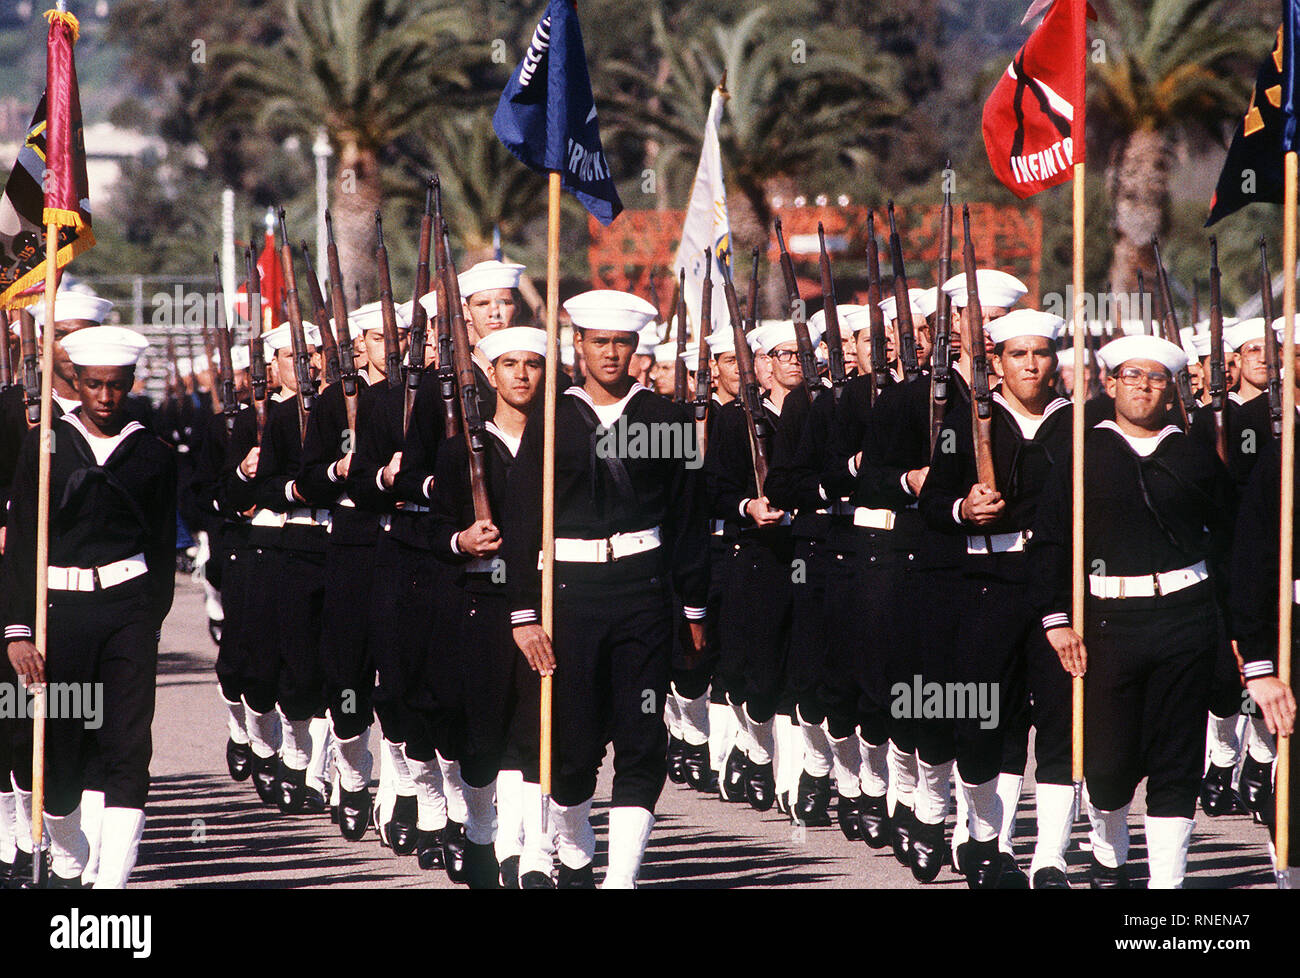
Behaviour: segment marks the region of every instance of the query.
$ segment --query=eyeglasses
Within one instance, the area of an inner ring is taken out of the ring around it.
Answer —
[[[1164,371],[1147,371],[1135,366],[1123,367],[1117,374],[1121,382],[1130,387],[1139,386],[1145,378],[1153,389],[1164,389],[1169,385],[1170,375]]]
[[[797,361],[799,355],[797,350],[779,350],[770,352],[769,356],[778,361],[784,363],[793,363]]]

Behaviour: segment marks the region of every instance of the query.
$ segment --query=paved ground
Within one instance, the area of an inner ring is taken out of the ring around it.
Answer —
[[[325,816],[287,818],[259,802],[250,782],[235,784],[224,771],[225,723],[212,669],[216,654],[206,630],[200,589],[180,578],[175,606],[163,630],[157,712],[154,728],[153,788],[140,862],[131,883],[147,887],[450,887],[443,872],[420,872],[413,857],[396,857],[372,836],[357,844],[345,842]],[[775,809],[763,815],[669,783],[664,790],[642,877],[642,886],[708,888],[741,887],[918,888],[908,872],[889,855],[846,841],[836,828],[795,830]],[[1272,887],[1265,830],[1245,817],[1208,818],[1198,812],[1187,884],[1189,888]],[[1027,780],[1014,848],[1024,869],[1032,850],[1033,810],[1032,780]],[[597,833],[597,878],[603,873],[609,765],[605,764],[592,817]],[[1069,858],[1073,883],[1086,886],[1087,854],[1078,847],[1087,837],[1078,823]],[[1145,878],[1145,847],[1140,818],[1135,818],[1131,859],[1135,877]],[[930,889],[966,889],[963,882],[946,870]],[[1134,812],[1141,812],[1141,788]]]

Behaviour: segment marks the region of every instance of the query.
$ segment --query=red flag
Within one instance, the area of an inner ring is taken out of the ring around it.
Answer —
[[[285,296],[285,281],[273,230],[269,226],[266,232],[264,247],[257,260],[262,314],[263,332],[272,329],[281,323],[281,310],[284,306]],[[235,305],[238,314],[247,317],[247,288],[245,284],[238,287]]]
[[[70,14],[52,10],[46,12],[49,28],[47,43],[47,120],[43,223],[80,229],[89,225],[85,147],[73,48],[79,33],[78,21]]]
[[[1031,35],[997,83],[983,111],[983,136],[991,165],[998,179],[1021,199],[1072,178],[1074,162],[1084,162],[1086,30],[1085,17],[1093,15],[1085,0],[1055,0],[1040,25]]]

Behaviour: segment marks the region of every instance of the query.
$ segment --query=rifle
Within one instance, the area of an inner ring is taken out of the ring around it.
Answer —
[[[700,325],[697,331],[699,342],[695,398],[693,402],[697,441],[701,455],[707,450],[707,421],[710,402],[712,381],[710,363],[710,352],[706,337],[711,336],[712,294],[712,251],[707,246],[704,251],[705,268],[700,307]]]
[[[427,312],[419,299],[429,291],[430,275],[430,256],[433,221],[432,205],[433,181],[429,180],[426,186],[425,205],[420,224],[417,259],[408,350],[408,364],[403,413],[403,431],[408,430],[417,392],[425,369],[425,340],[427,329]]]
[[[235,387],[233,364],[231,353],[231,336],[229,327],[225,320],[225,306],[219,258],[214,252],[215,277],[218,311],[214,337],[217,354],[209,358],[214,378],[219,376],[219,389],[214,382],[214,404],[220,404],[224,419],[227,436],[232,429],[239,407]]]
[[[748,319],[744,329],[747,334],[757,328],[758,314],[759,264],[761,249],[756,245],[752,251],[752,263],[751,276],[747,298]]]
[[[1153,325],[1149,313],[1149,307],[1146,300],[1147,296],[1143,271],[1139,269],[1136,274],[1139,297],[1139,306],[1140,314],[1143,324],[1143,331],[1145,335],[1154,335]]]
[[[6,390],[13,385],[12,352],[11,347],[10,324],[7,310],[0,308],[0,390]]]
[[[208,307],[205,303],[201,330],[204,353],[207,359],[210,382],[210,406],[214,415],[220,414],[222,410],[218,390],[219,363],[213,326],[208,317]],[[214,252],[214,265],[216,269],[217,290],[216,295],[218,304],[223,304],[223,298],[220,286],[220,270],[219,257]],[[224,307],[219,312],[219,316],[224,316]]]
[[[963,259],[968,299],[963,318],[967,325],[966,341],[970,350],[972,375],[971,386],[971,416],[978,476],[980,482],[992,489],[996,489],[996,475],[993,461],[991,438],[991,397],[989,389],[987,357],[984,339],[982,307],[979,299],[976,273],[977,267],[970,230],[969,205],[963,204]]]
[[[174,335],[169,332],[166,338],[166,352],[168,360],[168,368],[164,391],[166,403],[170,404],[178,400],[183,392],[183,384],[180,377],[178,362],[178,356],[175,343]]]
[[[397,329],[395,307],[393,301],[387,251],[383,238],[382,219],[380,212],[376,210],[375,215],[377,241],[376,252],[379,299],[381,307],[385,356],[385,370],[389,387],[395,387],[401,384],[401,361],[400,342]]]
[[[300,438],[304,438],[308,414],[313,405],[317,392],[310,370],[310,362],[302,320],[291,246],[285,223],[285,210],[281,208],[278,215],[282,242],[281,249],[286,286],[286,306],[295,375],[298,386],[296,402],[298,413]]]
[[[656,268],[651,267],[649,274],[649,288],[652,303],[655,307],[655,311],[656,321],[663,321],[662,308]]]
[[[771,429],[761,403],[761,393],[755,373],[752,352],[749,347],[730,270],[725,263],[720,263],[724,277],[724,292],[733,329],[739,377],[739,396],[746,420],[751,450],[757,493],[762,497],[768,469],[768,455]],[[758,248],[754,252],[754,269],[753,278],[756,283]]]
[[[826,247],[823,224],[818,222],[819,250],[819,261],[823,299],[823,313],[825,325],[825,334],[828,351],[829,375],[832,382],[832,396],[838,404],[843,388],[848,379],[844,361],[843,340],[838,318],[837,305],[834,282],[829,257]]]
[[[1165,339],[1181,349],[1181,341],[1178,320],[1166,271],[1161,258],[1158,242],[1154,237],[1152,241],[1157,268],[1157,281],[1162,309],[1161,323]],[[1195,409],[1195,398],[1192,392],[1188,366],[1184,365],[1177,373],[1175,379],[1179,395],[1179,406],[1184,430],[1187,430],[1190,418]]]
[[[474,370],[467,329],[463,314],[456,269],[450,253],[447,225],[443,222],[440,235],[447,258],[440,290],[447,292],[447,300],[451,313],[451,331],[456,374],[460,392],[461,416],[468,453],[470,486],[476,520],[492,520],[492,515],[487,490],[486,459],[486,429],[480,410],[476,376]]]
[[[325,214],[327,233],[327,269],[329,276],[331,301],[330,308],[338,346],[342,351],[340,358],[340,378],[344,394],[347,428],[355,445],[356,435],[358,388],[358,377],[348,319],[348,314],[337,247],[334,238],[331,213],[327,210]]]
[[[30,311],[24,307],[19,311],[20,323],[20,350],[23,362],[23,381],[28,425],[34,427],[40,423],[41,394],[42,382],[40,372],[35,320]]]
[[[901,248],[901,240],[896,227],[893,202],[889,201],[887,205],[890,229],[890,244],[895,300],[895,312],[900,356],[905,380],[910,381],[920,375],[917,355],[915,329],[912,317],[910,295]]]
[[[873,378],[872,403],[878,398],[890,379],[890,374],[887,355],[887,343],[883,315],[880,305],[881,298],[878,242],[875,233],[873,211],[867,210],[867,237],[868,306],[870,329],[871,364]]]
[[[684,292],[685,282],[685,272],[684,268],[679,271],[679,280],[676,292],[675,302],[677,321],[676,355],[674,359],[674,402],[683,404],[687,401],[688,369],[684,358],[687,339],[686,304]]]
[[[253,408],[255,412],[257,443],[260,447],[267,418],[267,374],[261,326],[263,321],[261,310],[260,277],[251,247],[246,247],[245,252],[248,309],[250,321],[249,339],[250,361],[250,379]]]
[[[1221,460],[1226,464],[1228,460],[1228,435],[1226,423],[1226,377],[1223,341],[1223,321],[1221,304],[1220,281],[1216,237],[1212,235],[1210,239],[1210,294],[1209,327],[1210,340],[1209,373],[1206,384],[1210,397],[1210,404],[1213,415],[1216,449]]]
[[[951,190],[945,190],[940,219],[942,237],[939,253],[937,275],[937,311],[935,335],[932,348],[931,403],[930,415],[932,451],[939,438],[948,399],[948,387],[951,364],[951,298],[942,288],[951,276],[951,255],[952,221]]]
[[[453,343],[451,335],[451,321],[447,292],[444,285],[449,254],[440,228],[445,224],[442,214],[440,180],[436,173],[432,179],[435,227],[438,231],[434,250],[437,285],[436,299],[438,348],[436,373],[443,410],[445,437],[450,438],[455,436],[459,428],[457,409],[456,378],[453,363]]]
[[[330,323],[330,312],[322,293],[318,279],[310,255],[308,244],[304,239],[300,244],[309,285],[309,294],[312,304],[314,321],[320,329],[322,355],[324,362],[325,385],[328,386],[339,382],[341,378],[341,354]]]
[[[816,360],[806,322],[806,307],[799,293],[792,261],[784,241],[781,221],[779,217],[774,222],[780,257],[780,265],[786,289],[803,379],[802,389],[810,402],[818,387],[817,380],[818,376]]]
[[[1264,334],[1265,357],[1268,375],[1267,386],[1272,431],[1275,438],[1281,438],[1283,414],[1283,403],[1281,383],[1280,354],[1278,339],[1272,325],[1274,320],[1273,293],[1268,264],[1266,242],[1261,234],[1259,245],[1260,249],[1260,274],[1262,310],[1265,321]]]

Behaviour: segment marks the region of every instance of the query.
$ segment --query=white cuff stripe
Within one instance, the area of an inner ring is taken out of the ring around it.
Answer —
[[[337,483],[341,481],[339,476],[338,476],[336,467],[338,463],[334,462],[327,468],[327,477],[331,483]]]
[[[701,621],[705,619],[706,615],[706,609],[701,607],[696,607],[684,606],[683,611],[685,616],[688,621]]]
[[[1042,617],[1042,624],[1045,630],[1048,630],[1059,627],[1069,627],[1070,623],[1069,616],[1065,613],[1052,613]]]
[[[964,525],[960,513],[960,508],[963,500],[959,497],[954,503],[952,509],[952,516],[955,523],[960,526]]]
[[[32,629],[24,625],[10,625],[5,627],[5,637],[8,639],[20,639],[32,637]]]
[[[1276,671],[1274,663],[1270,660],[1259,660],[1244,663],[1243,668],[1243,675],[1247,678],[1257,678],[1274,675]]]
[[[517,625],[532,624],[537,622],[538,618],[537,612],[531,609],[524,609],[511,612],[511,621],[512,625]]]
[[[434,480],[434,476],[429,476],[424,481],[422,485],[422,491],[426,499],[431,499],[431,488]]]

